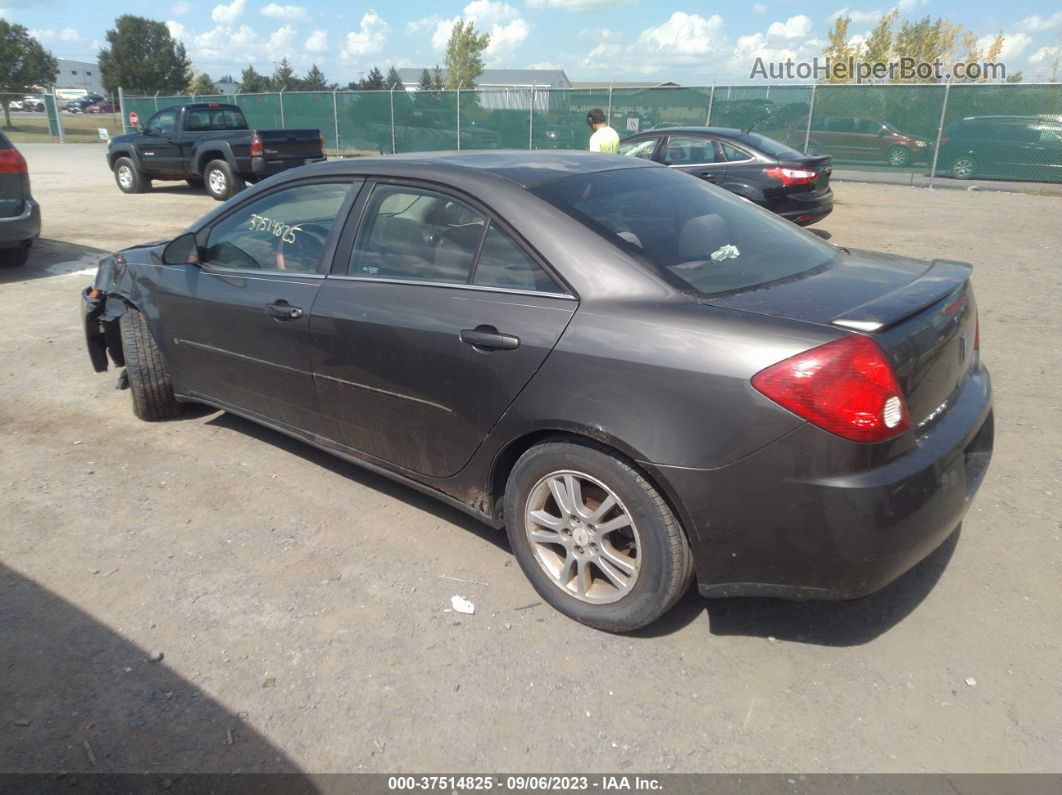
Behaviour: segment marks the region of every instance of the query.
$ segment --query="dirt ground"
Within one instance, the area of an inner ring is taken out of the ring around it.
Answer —
[[[120,194],[104,164],[102,145],[24,145],[46,226],[28,266],[0,271],[0,294],[9,314],[0,355],[0,771],[555,771],[1048,772],[1062,770],[1062,682],[1060,648],[1062,369],[1059,301],[1062,198],[836,183],[837,210],[819,226],[841,245],[972,261],[981,315],[982,354],[995,381],[997,439],[993,465],[961,531],[927,561],[880,594],[852,603],[794,603],[772,600],[703,600],[691,592],[666,619],[636,636],[618,637],[588,629],[539,604],[499,534],[426,497],[228,414],[197,409],[178,421],[148,425],[132,417],[129,393],[114,390],[117,373],[93,374],[79,328],[78,297],[100,255],[125,245],[170,236],[216,205],[182,184],[135,197]],[[447,611],[455,593],[476,603],[472,617]]]

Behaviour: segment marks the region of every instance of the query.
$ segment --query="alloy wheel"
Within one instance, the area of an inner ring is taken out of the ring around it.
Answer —
[[[968,179],[972,177],[974,172],[974,164],[972,160],[968,158],[960,158],[953,163],[952,168],[952,172],[955,177],[961,179]]]
[[[525,530],[537,563],[557,587],[567,594],[581,601],[593,604],[605,604],[619,601],[630,593],[638,579],[640,570],[641,548],[637,529],[631,516],[617,495],[602,482],[583,473],[564,470],[551,473],[538,481],[530,491],[525,510]]]
[[[224,173],[219,169],[215,169],[210,172],[208,179],[209,189],[216,195],[224,195],[226,188],[226,179]]]
[[[118,168],[118,180],[121,187],[125,189],[131,188],[133,184],[133,175],[132,170],[129,166],[123,165]]]

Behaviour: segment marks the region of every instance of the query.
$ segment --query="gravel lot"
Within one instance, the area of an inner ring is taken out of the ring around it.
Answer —
[[[120,194],[104,165],[102,145],[23,145],[45,220],[44,237],[24,268],[0,271],[0,291],[10,314],[0,353],[0,771],[557,771],[1049,772],[1062,769],[1062,677],[1060,669],[1062,370],[1059,310],[1062,198],[836,183],[837,210],[819,226],[841,245],[972,261],[982,320],[982,354],[995,378],[997,440],[994,464],[961,532],[925,563],[878,595],[852,603],[792,603],[770,600],[703,600],[691,592],[665,620],[637,636],[615,637],[583,627],[542,606],[512,559],[503,536],[428,498],[240,419],[203,409],[171,423],[145,424],[132,417],[128,393],[114,390],[116,373],[92,374],[79,328],[78,295],[100,255],[123,246],[172,235],[215,204],[182,184],[135,197]],[[475,601],[474,617],[447,611],[453,593]]]

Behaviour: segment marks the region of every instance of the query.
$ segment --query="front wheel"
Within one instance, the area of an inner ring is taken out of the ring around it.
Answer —
[[[652,623],[672,607],[690,585],[693,570],[692,553],[677,519],[662,496],[631,463],[604,447],[592,443],[550,442],[533,447],[518,460],[509,477],[505,500],[506,527],[512,549],[524,573],[541,597],[561,612],[582,623],[611,632],[630,632]]]
[[[120,330],[129,388],[132,395],[134,413],[140,420],[153,421],[174,418],[182,413],[182,405],[176,400],[169,376],[165,368],[161,352],[142,313],[130,306],[120,319]]]
[[[952,164],[951,169],[952,176],[958,179],[969,179],[973,177],[975,172],[975,164],[972,158],[964,156],[956,159]]]
[[[121,191],[128,194],[141,193],[149,190],[151,185],[150,181],[137,167],[131,158],[122,157],[115,161],[113,166],[116,183]]]
[[[905,167],[911,163],[911,154],[909,150],[902,146],[898,146],[888,151],[886,158],[888,165],[895,167]]]
[[[232,171],[228,163],[222,160],[209,161],[203,172],[203,177],[208,194],[217,201],[224,201],[237,193],[245,187],[244,181]]]

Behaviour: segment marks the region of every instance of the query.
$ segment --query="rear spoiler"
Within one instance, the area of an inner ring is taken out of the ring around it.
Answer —
[[[831,320],[832,325],[853,330],[867,332],[880,331],[905,319],[947,296],[966,283],[972,270],[971,264],[958,261],[935,259],[921,276],[903,287],[849,311]]]

